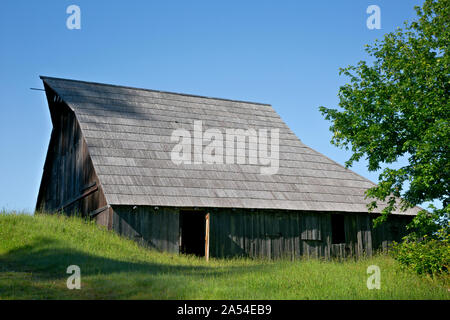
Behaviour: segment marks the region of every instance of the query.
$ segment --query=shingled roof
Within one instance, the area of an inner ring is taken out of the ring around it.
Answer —
[[[138,205],[192,207],[215,207],[347,212],[367,212],[366,204],[370,201],[363,196],[366,189],[375,186],[372,182],[335,162],[301,142],[282,120],[270,105],[250,102],[213,98],[104,84],[47,77],[40,77],[73,111],[81,127],[97,175],[109,205]],[[261,175],[259,166],[246,164],[176,164],[171,161],[170,154],[175,144],[170,138],[173,130],[183,128],[192,130],[194,120],[203,120],[203,129],[216,128],[223,130],[230,128],[242,129],[279,128],[280,137],[278,174]],[[401,214],[416,214],[419,208],[413,208]],[[381,203],[375,213],[384,207]]]

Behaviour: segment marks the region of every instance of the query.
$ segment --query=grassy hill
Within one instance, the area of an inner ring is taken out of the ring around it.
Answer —
[[[316,260],[288,261],[270,261],[243,259],[220,260],[215,258],[207,262],[195,257],[162,253],[140,247],[132,241],[125,239],[94,224],[85,222],[78,218],[69,218],[61,216],[7,214],[3,212],[0,216],[0,299],[450,299],[450,281],[448,276],[434,279],[402,270],[391,257],[381,256],[358,261],[330,262]],[[67,276],[66,270],[69,265],[78,265],[81,269],[81,290],[68,290],[66,286]],[[367,277],[366,270],[369,265],[378,265],[381,270],[381,290],[368,290],[366,286]]]

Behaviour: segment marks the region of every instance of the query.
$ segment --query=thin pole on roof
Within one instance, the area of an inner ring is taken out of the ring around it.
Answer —
[[[30,88],[31,90],[40,91],[46,91],[44,89],[36,88]]]

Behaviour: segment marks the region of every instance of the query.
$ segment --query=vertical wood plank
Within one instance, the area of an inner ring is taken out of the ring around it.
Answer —
[[[205,257],[206,261],[209,261],[209,246],[210,240],[209,242],[210,236],[210,215],[208,212],[205,217]]]

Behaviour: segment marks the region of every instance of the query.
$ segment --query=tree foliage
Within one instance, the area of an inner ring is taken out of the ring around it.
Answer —
[[[450,43],[450,0],[426,0],[422,7],[415,7],[418,16],[414,22],[405,22],[403,27],[385,35],[383,39],[366,46],[366,52],[374,59],[371,64],[361,60],[357,65],[340,69],[340,73],[348,77],[351,81],[340,88],[338,96],[340,110],[320,107],[320,110],[327,120],[333,121],[330,130],[334,133],[331,142],[335,145],[352,151],[352,155],[345,165],[349,166],[364,157],[368,162],[368,171],[377,171],[384,167],[379,177],[379,185],[366,191],[368,197],[385,201],[389,205],[382,210],[381,220],[385,219],[389,213],[397,209],[403,210],[428,201],[441,201],[444,209],[435,211],[441,217],[448,216],[449,211],[450,151],[450,107],[449,102],[450,80],[449,56],[448,47]],[[391,165],[404,158],[408,159],[408,164],[395,170]],[[376,202],[372,201],[368,209],[376,208]],[[397,204],[395,198],[402,198]]]
[[[429,239],[427,235],[420,241],[405,241],[399,244],[395,243],[391,253],[396,260],[399,261],[402,266],[409,268],[420,274],[429,274],[433,275],[441,273],[448,273],[450,265],[450,234],[443,228],[436,233],[436,237]]]

